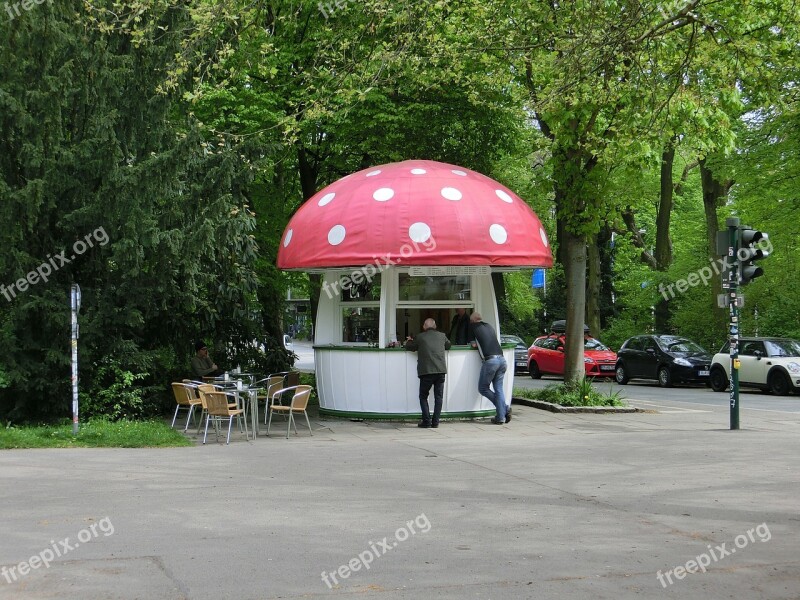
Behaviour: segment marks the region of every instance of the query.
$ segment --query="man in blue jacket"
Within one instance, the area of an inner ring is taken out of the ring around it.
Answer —
[[[472,333],[474,340],[471,345],[477,348],[483,362],[480,373],[478,386],[479,392],[493,403],[496,409],[496,417],[490,422],[501,425],[511,421],[511,408],[507,410],[503,388],[504,376],[507,369],[507,365],[496,332],[490,324],[483,322],[482,317],[478,312],[473,312],[470,318]],[[491,384],[493,389],[489,389]]]
[[[427,318],[423,325],[423,331],[414,338],[408,337],[405,346],[406,350],[418,352],[418,362],[417,369],[420,382],[419,396],[422,418],[418,426],[424,428],[438,428],[443,401],[443,395],[446,372],[446,352],[451,346],[451,342],[445,334],[436,330],[436,324],[433,318]],[[432,417],[429,409],[428,398],[431,386],[434,390],[434,411]]]

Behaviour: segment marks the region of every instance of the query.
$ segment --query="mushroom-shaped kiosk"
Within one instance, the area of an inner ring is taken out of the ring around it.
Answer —
[[[322,273],[322,286],[315,324],[314,349],[320,413],[347,417],[397,419],[420,416],[416,355],[401,347],[407,336],[419,333],[426,318],[434,318],[440,331],[448,334],[456,309],[477,310],[499,333],[498,314],[491,272],[530,267],[551,267],[552,261],[547,235],[532,209],[508,188],[481,174],[461,167],[433,161],[413,160],[379,166],[353,173],[329,185],[305,202],[288,223],[279,246],[278,268]],[[442,418],[492,416],[495,408],[477,391],[480,357],[469,345],[455,346],[449,351]],[[503,348],[509,367],[505,381],[505,397],[510,401],[513,384],[513,346]]]

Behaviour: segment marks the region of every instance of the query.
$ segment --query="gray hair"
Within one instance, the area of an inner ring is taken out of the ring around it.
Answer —
[[[424,321],[423,326],[423,330],[434,329],[434,330],[437,328],[435,320],[433,318],[429,318]]]

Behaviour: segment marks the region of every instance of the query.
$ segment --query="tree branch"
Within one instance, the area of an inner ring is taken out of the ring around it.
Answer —
[[[636,224],[633,209],[629,205],[622,213],[622,217],[629,232],[631,233],[633,245],[641,250],[640,258],[642,262],[646,264],[653,270],[657,270],[657,263],[653,255],[647,251],[645,242]]]

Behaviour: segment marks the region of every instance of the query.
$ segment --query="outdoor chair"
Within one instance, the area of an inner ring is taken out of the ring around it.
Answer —
[[[284,374],[272,374],[266,381],[266,391],[264,395],[258,395],[258,401],[265,401],[264,424],[267,424],[267,419],[269,410],[269,406],[273,398],[273,395],[276,391],[286,387],[284,383]],[[278,403],[280,403],[280,396],[278,396]]]
[[[297,435],[298,433],[295,422],[294,415],[302,413],[306,419],[310,434],[314,436],[307,413],[307,408],[311,393],[312,387],[308,385],[300,385],[292,387],[284,388],[273,391],[273,398],[278,398],[282,393],[290,391],[294,391],[290,405],[282,405],[274,400],[270,402],[269,409],[269,417],[267,435],[268,437],[270,430],[272,417],[275,412],[288,414],[287,439],[293,426]]]
[[[286,387],[294,387],[300,384],[300,371],[291,371],[286,374],[285,380],[286,382]]]
[[[176,402],[176,407],[171,427],[174,427],[180,409],[187,409],[187,417],[186,424],[183,431],[186,432],[192,417],[195,406],[201,405],[201,401],[192,388],[184,383],[172,382],[172,388]]]
[[[228,393],[216,391],[205,392],[207,408],[206,422],[203,443],[206,443],[207,434],[209,422],[213,419],[215,422],[215,431],[219,441],[219,430],[218,426],[221,421],[228,419],[228,430],[227,434],[226,445],[229,444],[233,419],[235,417],[239,417],[240,422],[244,422],[244,431],[246,440],[249,436],[246,419],[242,419],[244,412],[242,409],[235,408],[235,403],[232,404],[228,402],[229,397]]]
[[[195,387],[201,402],[201,416],[197,431],[198,435],[203,423],[203,416],[208,416],[207,401],[207,394],[213,392],[225,392],[222,388],[213,384],[199,384]],[[228,408],[236,408],[237,406],[235,402],[233,403],[228,402]]]

